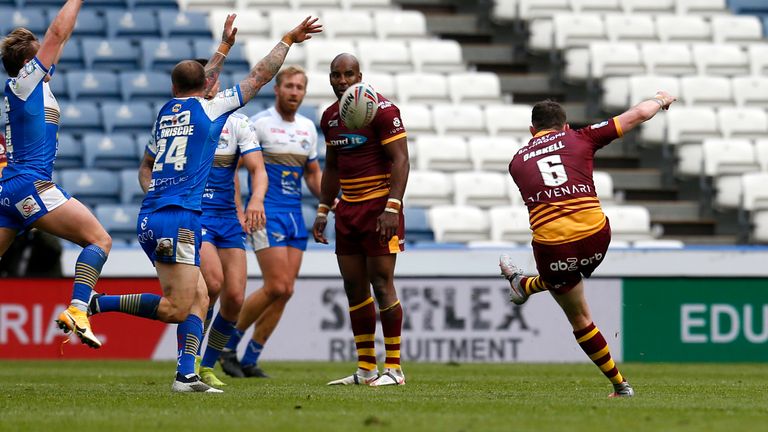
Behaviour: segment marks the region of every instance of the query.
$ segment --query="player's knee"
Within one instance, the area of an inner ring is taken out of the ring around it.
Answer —
[[[293,282],[286,280],[279,280],[271,284],[267,292],[273,300],[288,300],[293,294]]]
[[[207,294],[212,297],[218,297],[222,290],[224,282],[222,274],[207,275],[209,276],[205,280],[207,288]]]
[[[95,245],[101,248],[107,255],[111,251],[112,243],[112,239],[110,235],[105,231],[101,230],[90,243]]]
[[[244,293],[240,292],[234,293],[229,291],[225,291],[221,297],[221,307],[225,308],[235,314],[238,314],[241,309],[244,302]]]

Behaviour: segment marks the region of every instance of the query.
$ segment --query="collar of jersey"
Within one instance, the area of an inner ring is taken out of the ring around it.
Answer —
[[[558,130],[552,129],[546,129],[538,132],[534,135],[534,138],[537,138],[541,136],[555,132],[559,132]]]

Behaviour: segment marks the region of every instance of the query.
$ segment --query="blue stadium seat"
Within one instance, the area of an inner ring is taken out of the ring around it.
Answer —
[[[146,71],[148,72],[120,72],[120,80],[123,99],[125,101],[133,100],[166,101],[172,97],[171,88],[171,80],[169,74],[162,72]]]
[[[60,128],[62,132],[74,134],[81,134],[91,132],[100,132],[104,130],[101,113],[97,106],[94,102],[80,101],[76,103],[64,103],[60,104],[61,113]]]
[[[56,70],[52,78],[49,82],[49,87],[51,91],[58,101],[61,102],[68,101],[70,97],[68,89],[68,82],[67,73]]]
[[[768,3],[764,0],[729,0],[729,6],[735,14],[744,14],[761,15],[768,14]]]
[[[18,27],[23,27],[28,29],[37,35],[43,35],[48,27],[48,21],[43,10],[34,8],[23,9],[7,8],[2,8],[0,11],[0,30],[5,34]],[[61,6],[61,1],[58,5]]]
[[[113,134],[109,135],[99,134],[85,134],[83,137],[83,145],[85,157],[85,166],[102,169],[115,169],[132,168],[137,169],[139,162],[136,156],[134,137],[128,134]]]
[[[117,132],[138,133],[145,133],[151,131],[152,125],[156,118],[149,104],[145,102],[130,102],[126,103],[116,102],[107,102],[102,105],[105,130],[109,134]]]
[[[99,204],[106,204],[117,203],[119,199],[120,184],[118,175],[112,172],[106,170],[80,169],[64,170],[60,172],[61,180],[61,186],[71,195],[88,205],[93,206]]]
[[[160,37],[159,25],[155,13],[149,10],[129,10],[125,11],[115,10],[106,12],[107,33],[108,37],[112,38],[119,37],[133,37],[137,38],[152,37]]]
[[[244,44],[235,44],[230,50],[226,60],[226,69],[230,72],[247,72],[251,69],[249,62],[245,55]],[[214,41],[209,37],[202,39],[197,39],[193,40],[193,52],[195,58],[200,58],[209,59],[219,46],[220,41]]]
[[[234,82],[231,74],[221,71],[223,72],[219,75],[220,85],[222,89],[229,88],[231,88],[234,84]]]
[[[140,8],[163,9],[169,9],[178,10],[179,5],[177,0],[127,0],[129,8],[133,9]]]
[[[82,46],[86,67],[90,69],[112,70],[115,71],[134,70],[138,69],[139,63],[138,49],[132,45],[130,41],[122,39],[89,39],[87,38],[82,40]]]
[[[101,12],[93,9],[84,9],[79,12],[75,28],[73,32],[73,36],[102,37],[106,37],[106,25],[105,20]],[[51,22],[60,11],[57,9],[48,9],[46,12],[48,21]]]
[[[416,207],[407,207],[404,211],[406,233],[405,234],[405,238],[409,243],[420,242],[434,242],[434,234],[429,224],[428,213],[427,209]]]
[[[161,24],[160,31],[164,38],[177,37],[201,38],[206,37],[211,38],[212,36],[208,26],[208,15],[201,12],[187,11],[160,10],[158,14],[159,20]]]
[[[145,194],[138,181],[138,169],[125,169],[120,172],[121,188],[120,195],[122,204],[141,204]]]
[[[113,239],[131,241],[136,239],[137,220],[140,208],[140,206],[135,204],[101,204],[96,207],[95,214],[98,220]]]
[[[135,143],[134,145],[138,159],[139,160],[143,159],[144,154],[148,143],[150,139],[151,135],[150,133],[138,133],[135,138]]]
[[[70,39],[65,45],[61,56],[57,65],[57,69],[62,71],[71,70],[81,70],[85,69],[85,64],[81,46],[80,39]],[[58,70],[55,75],[59,73]]]
[[[90,71],[84,72],[76,71],[72,71],[67,74],[66,78],[69,95],[72,100],[95,100],[99,101],[114,100],[120,100],[121,94],[116,73],[105,71]]]
[[[128,5],[126,0],[88,0],[83,2],[83,9],[97,9],[112,8],[116,7],[125,9]],[[24,6],[38,7],[53,8],[57,10],[60,9],[64,2],[61,0],[21,0]]]
[[[318,109],[317,105],[309,104],[303,104],[298,108],[298,113],[306,117],[312,121],[316,125],[314,126],[319,126]]]
[[[179,61],[192,58],[192,50],[188,42],[185,40],[141,39],[142,66],[146,70],[158,70],[170,72]]]
[[[275,95],[274,88],[276,81],[274,77],[272,80],[263,86],[262,86],[257,95],[256,98],[265,103],[273,104]],[[248,74],[250,72],[233,72],[232,75],[232,85],[240,83]]]
[[[61,133],[63,134],[59,134],[58,141],[57,154],[55,162],[55,169],[81,168],[84,166],[84,152],[81,143],[74,139],[73,135]]]

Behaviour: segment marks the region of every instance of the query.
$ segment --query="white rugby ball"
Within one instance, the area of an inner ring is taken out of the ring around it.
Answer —
[[[339,112],[342,120],[347,129],[354,130],[362,128],[370,124],[377,112],[378,106],[378,99],[376,91],[367,83],[362,82],[350,86],[343,94],[339,102]]]

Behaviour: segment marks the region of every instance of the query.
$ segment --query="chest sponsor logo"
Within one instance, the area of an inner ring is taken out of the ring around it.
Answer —
[[[334,119],[329,121],[328,124],[329,127],[338,127],[338,119]]]
[[[15,204],[17,209],[25,219],[39,212],[41,208],[35,199],[30,195]]]
[[[340,138],[330,140],[330,145],[339,147],[348,148],[355,148],[361,146],[367,142],[368,138],[364,136],[355,134],[339,134]]]

